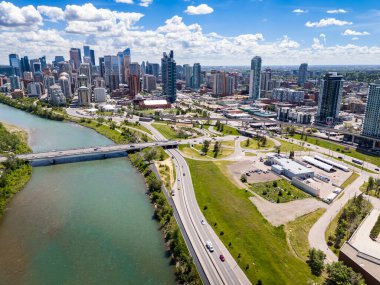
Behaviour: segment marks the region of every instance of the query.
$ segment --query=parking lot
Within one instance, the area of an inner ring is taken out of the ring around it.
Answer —
[[[228,166],[229,171],[233,176],[235,180],[240,180],[242,174],[244,173],[247,175],[247,179],[248,183],[257,183],[261,182],[274,181],[280,178],[270,170],[270,166],[265,165],[262,161],[261,163],[259,157],[252,160],[242,161],[232,164]]]

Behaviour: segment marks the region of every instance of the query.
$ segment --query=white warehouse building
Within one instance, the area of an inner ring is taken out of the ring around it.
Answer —
[[[272,153],[268,153],[266,157],[268,162],[272,165],[272,171],[280,175],[284,175],[288,178],[291,179],[294,177],[305,179],[314,177],[314,171],[313,171],[297,162],[293,160],[284,157],[278,154]]]

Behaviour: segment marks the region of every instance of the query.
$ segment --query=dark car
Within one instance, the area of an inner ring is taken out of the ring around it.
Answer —
[[[223,256],[222,253],[219,257],[222,262],[226,261],[225,260],[224,254]]]

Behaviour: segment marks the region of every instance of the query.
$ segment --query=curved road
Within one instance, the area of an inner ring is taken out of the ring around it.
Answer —
[[[209,224],[202,225],[201,220],[205,219],[197,203],[191,178],[191,174],[186,161],[177,150],[166,150],[174,159],[175,167],[177,174],[177,183],[179,183],[181,191],[175,190],[176,194],[173,199],[190,240],[199,260],[206,274],[210,284],[251,284],[246,276],[219,238],[215,233]],[[144,123],[144,126],[150,130],[159,141],[166,139],[154,128],[150,124]],[[211,241],[215,251],[212,253],[206,248],[205,244],[207,240]],[[220,254],[223,254],[226,260],[223,263],[219,258]]]

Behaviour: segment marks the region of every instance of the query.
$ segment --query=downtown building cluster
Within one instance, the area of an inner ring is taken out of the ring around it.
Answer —
[[[80,106],[88,106],[92,103],[101,103],[106,101],[107,97],[129,100],[135,99],[140,92],[150,93],[158,90],[157,83],[162,82],[162,92],[156,92],[157,96],[163,97],[172,103],[176,101],[176,64],[172,50],[168,56],[165,52],[161,61],[161,70],[158,63],[143,62],[140,64],[131,60],[131,53],[129,48],[114,55],[106,55],[98,58],[98,65],[96,65],[95,52],[88,46],[84,46],[83,51],[79,48],[71,48],[69,52],[69,59],[65,60],[65,56],[56,56],[52,63],[47,63],[45,56],[37,59],[29,59],[27,55],[20,58],[17,54],[9,54],[9,65],[0,65],[0,88],[3,93],[11,93],[14,99],[26,96],[46,99],[51,104],[56,106],[65,105],[69,102],[73,102]]]

